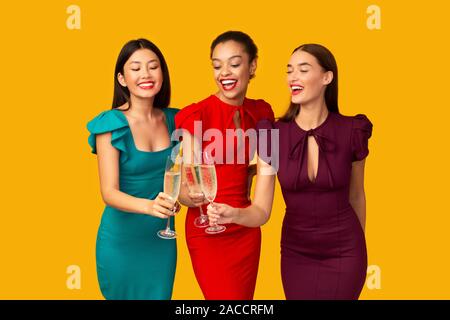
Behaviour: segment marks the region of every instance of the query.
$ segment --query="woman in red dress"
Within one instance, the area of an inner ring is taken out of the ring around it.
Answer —
[[[217,140],[207,141],[201,138],[207,129],[213,129],[223,137],[222,150],[215,149],[217,180],[217,195],[215,201],[239,208],[249,207],[251,203],[248,196],[249,184],[249,165],[251,154],[249,140],[242,133],[249,129],[254,129],[258,121],[264,119],[274,121],[274,115],[270,105],[264,101],[245,98],[250,79],[254,77],[257,63],[257,47],[249,36],[244,33],[236,31],[229,31],[218,36],[211,45],[211,59],[218,92],[197,103],[185,107],[175,116],[176,127],[184,129],[183,140],[184,153],[192,154],[195,148],[205,149],[209,144]],[[205,214],[207,202],[202,194],[191,194],[183,183],[179,200],[189,207],[186,220],[186,239],[195,275],[204,295],[205,299],[236,299],[249,300],[253,299],[259,263],[261,240],[261,232],[259,227],[249,227],[236,224],[227,224],[225,231],[219,234],[207,234],[204,229],[194,226],[194,219],[200,215],[199,209],[201,205]],[[238,152],[246,151],[243,160],[239,161]],[[222,156],[223,164],[217,164],[219,156]],[[226,160],[231,153],[233,161]],[[193,130],[201,123],[201,129]],[[190,144],[188,140],[198,142]],[[230,131],[233,135],[230,142]]]

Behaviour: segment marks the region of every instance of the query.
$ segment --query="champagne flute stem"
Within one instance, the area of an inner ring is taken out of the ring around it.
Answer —
[[[167,219],[167,221],[166,232],[170,232],[171,228],[170,230],[170,215]]]
[[[214,203],[215,202],[211,201],[210,202],[211,207],[214,207]],[[214,223],[214,227],[215,227],[219,224],[216,223],[218,222]]]

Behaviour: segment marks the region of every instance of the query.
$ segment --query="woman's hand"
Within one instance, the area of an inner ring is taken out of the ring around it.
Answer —
[[[237,223],[239,216],[240,212],[239,208],[235,208],[230,206],[226,204],[216,203],[211,204],[207,206],[207,213],[211,227],[212,226],[219,224]]]
[[[181,206],[168,195],[161,191],[155,199],[150,201],[148,211],[147,209],[147,214],[160,218],[165,219],[171,216],[175,215],[175,213],[180,212]]]
[[[202,192],[195,193],[190,191],[187,194],[190,201],[195,207],[199,207],[205,204],[207,204],[209,203]],[[183,182],[183,185],[189,190],[187,183],[188,182]]]

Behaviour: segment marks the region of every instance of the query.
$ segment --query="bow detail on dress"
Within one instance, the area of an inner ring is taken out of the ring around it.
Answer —
[[[302,166],[304,161],[304,156],[307,151],[308,141],[308,136],[313,136],[318,146],[319,152],[319,157],[321,156],[325,160],[329,182],[331,187],[333,188],[334,184],[332,175],[327,157],[327,152],[334,151],[335,146],[333,140],[319,132],[317,129],[312,129],[305,131],[301,129],[300,135],[298,129],[295,133],[291,131],[289,137],[290,141],[289,160],[298,160],[298,164],[296,172],[295,189],[297,189],[297,184],[300,177],[301,171]],[[291,126],[295,126],[295,123],[291,123]],[[291,140],[296,139],[296,142]],[[316,175],[315,179],[319,178]],[[320,172],[318,170],[317,174]]]

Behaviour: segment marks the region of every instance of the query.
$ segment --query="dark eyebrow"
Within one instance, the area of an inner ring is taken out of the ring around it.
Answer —
[[[240,55],[235,55],[227,59],[230,60],[234,58],[242,58],[242,56]],[[212,61],[222,61],[220,59],[214,58],[213,57]]]
[[[149,61],[148,62],[148,63],[155,62],[157,62],[157,59],[153,59]],[[136,63],[140,64],[142,62],[138,61],[132,61],[129,63]]]
[[[297,65],[301,67],[302,66],[308,66],[312,67],[312,65],[306,62],[303,63],[301,63]],[[288,69],[289,67],[292,68],[292,65],[291,64],[287,64]]]

